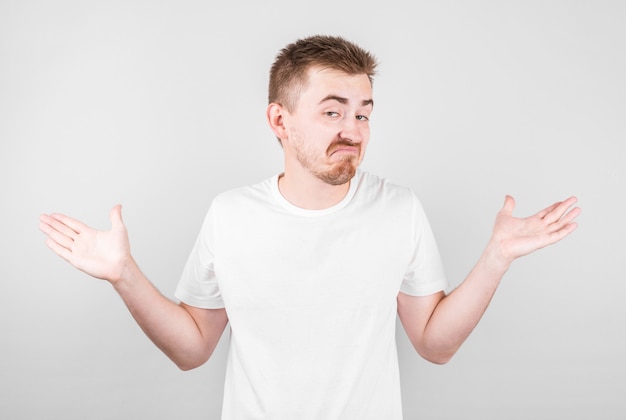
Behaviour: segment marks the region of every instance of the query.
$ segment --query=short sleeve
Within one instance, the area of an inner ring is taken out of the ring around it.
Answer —
[[[214,252],[213,248],[215,231],[215,213],[214,204],[212,204],[205,218],[199,234],[185,266],[175,292],[176,298],[188,305],[201,308],[212,309],[224,308],[224,303],[219,288],[214,268]]]
[[[439,251],[429,222],[422,206],[415,194],[412,192],[413,200],[413,251],[412,258],[405,273],[401,286],[400,291],[406,294],[414,296],[426,296],[446,289],[448,285]]]

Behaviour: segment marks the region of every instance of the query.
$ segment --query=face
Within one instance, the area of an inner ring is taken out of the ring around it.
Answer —
[[[299,170],[304,170],[330,185],[343,185],[354,176],[357,168],[363,159],[369,136],[369,119],[373,108],[371,83],[367,75],[349,75],[340,71],[328,69],[312,68],[308,74],[308,81],[303,88],[293,111],[285,113],[284,120],[287,138],[282,141],[286,159]]]

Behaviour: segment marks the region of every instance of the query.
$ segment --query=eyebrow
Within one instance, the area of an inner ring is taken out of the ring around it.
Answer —
[[[342,104],[346,104],[348,103],[348,99],[346,98],[331,94],[329,95],[328,95],[319,102],[321,104],[327,101],[334,100]],[[371,105],[373,108],[373,103],[374,103],[373,99],[369,99],[361,101],[361,106],[366,106]]]

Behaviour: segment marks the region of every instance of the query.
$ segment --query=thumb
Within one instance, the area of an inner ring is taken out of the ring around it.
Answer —
[[[122,218],[122,214],[121,210],[122,208],[121,204],[118,204],[111,209],[110,214],[110,218],[112,227],[114,230],[123,229],[125,228],[124,225]]]
[[[514,209],[516,204],[515,199],[511,196],[506,194],[504,204],[502,208],[501,212],[505,214],[512,215],[512,213]]]

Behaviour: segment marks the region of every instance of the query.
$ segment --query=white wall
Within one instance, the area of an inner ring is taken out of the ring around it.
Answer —
[[[108,209],[122,202],[135,256],[150,279],[170,298],[211,197],[220,191],[266,178],[281,169],[281,151],[264,120],[268,69],[277,51],[288,42],[313,33],[342,34],[374,52],[382,62],[376,82],[373,134],[364,168],[415,188],[428,212],[452,283],[458,284],[475,263],[506,193],[518,198],[518,215],[526,215],[574,193],[583,209],[578,230],[563,242],[514,263],[482,322],[452,362],[440,367],[421,361],[398,330],[406,419],[623,419],[626,414],[624,379],[626,375],[624,241],[626,104],[626,6],[618,1],[301,2],[106,1],[4,1],[0,5],[0,338],[0,417],[14,419],[217,419],[220,405],[227,335],[208,364],[192,372],[179,372],[141,333],[110,286],[74,270],[44,247],[37,215],[60,210],[101,228],[108,227]]]

